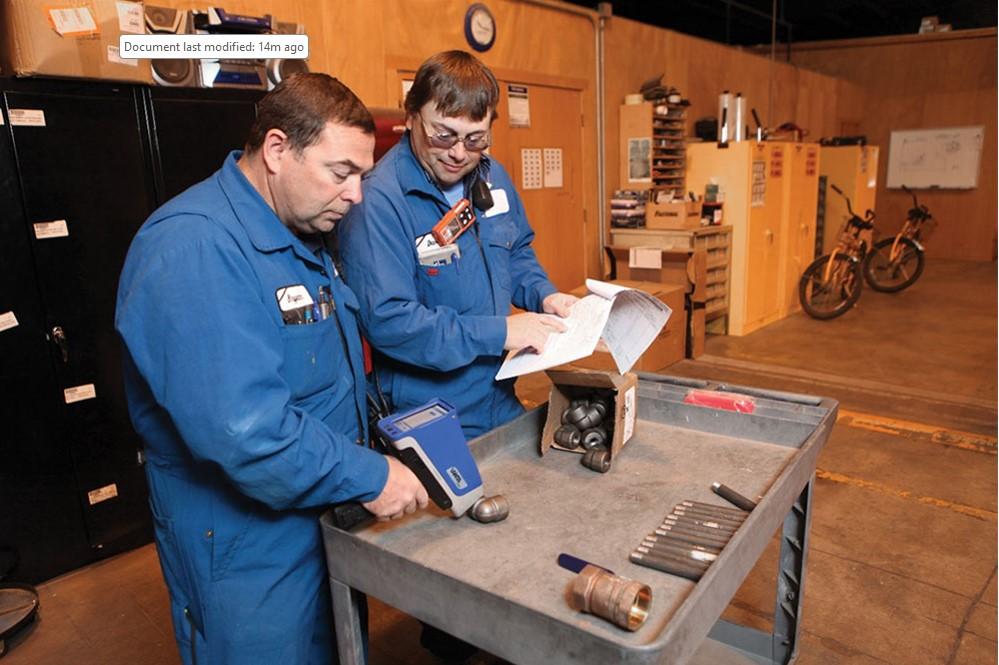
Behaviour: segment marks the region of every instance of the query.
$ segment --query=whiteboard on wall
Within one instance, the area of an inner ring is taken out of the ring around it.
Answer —
[[[891,132],[887,177],[887,188],[899,188],[904,185],[910,188],[944,188],[967,189],[977,187],[984,130],[983,126],[897,131]]]

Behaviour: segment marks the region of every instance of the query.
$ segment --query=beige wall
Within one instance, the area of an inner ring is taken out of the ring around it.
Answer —
[[[793,47],[792,62],[856,83],[866,91],[867,102],[856,129],[881,148],[877,198],[878,228],[889,233],[897,230],[912,200],[902,191],[885,188],[891,130],[984,125],[985,137],[978,188],[970,190],[919,191],[920,201],[928,205],[940,224],[926,244],[929,257],[981,260],[996,259],[997,201],[997,46],[996,29],[803,44]]]
[[[692,102],[690,120],[716,114],[717,96],[724,88],[742,92],[758,110],[765,124],[793,121],[809,130],[809,139],[838,133],[842,118],[858,120],[860,92],[855,85],[746,52],[613,16],[606,31],[606,164],[608,193],[618,187],[618,108],[625,94],[636,91],[643,80],[664,71],[666,84],[677,86]],[[416,67],[425,57],[447,48],[467,48],[463,32],[463,17],[470,0],[226,0],[228,11],[252,14],[273,13],[279,20],[305,22],[310,39],[312,69],[337,75],[371,106],[397,106],[401,99],[396,70]],[[601,231],[598,227],[595,47],[591,18],[514,0],[487,0],[498,25],[496,44],[481,57],[502,79],[553,85],[566,82],[583,89],[582,149],[584,218],[579,225],[586,238],[587,273],[599,277]],[[194,0],[158,0],[164,4],[185,8],[202,6]],[[767,104],[773,75],[773,110]],[[567,113],[566,122],[577,122],[575,115]]]
[[[764,125],[775,126],[790,121],[808,130],[807,140],[837,134],[843,119],[859,119],[857,104],[864,96],[858,86],[821,74],[730,47],[616,17],[608,25],[606,38],[607,160],[607,187],[610,192],[622,185],[618,162],[618,109],[627,93],[637,92],[643,81],[662,73],[664,84],[676,87],[692,103],[687,113],[689,134],[693,134],[693,123],[700,117],[717,116],[718,96],[723,90],[742,93],[747,99],[747,109],[755,107]],[[770,108],[771,79],[773,104]]]

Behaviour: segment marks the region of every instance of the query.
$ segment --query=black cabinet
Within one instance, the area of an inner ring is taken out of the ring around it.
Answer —
[[[0,79],[5,125],[0,126],[0,375],[5,395],[0,410],[0,553],[12,550],[21,561],[8,579],[35,582],[150,540],[151,532],[140,440],[130,426],[123,390],[120,341],[112,327],[118,279],[131,238],[145,219],[162,202],[215,171],[229,150],[241,147],[253,118],[257,95],[230,91],[150,89],[136,86],[86,82]],[[32,124],[11,123],[11,108],[24,119],[26,113]]]

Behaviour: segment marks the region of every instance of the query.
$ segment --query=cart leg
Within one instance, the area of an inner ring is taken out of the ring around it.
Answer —
[[[810,501],[814,478],[814,474],[785,518],[783,527],[777,584],[777,593],[773,635],[773,662],[783,665],[791,663],[797,657],[797,641],[799,633],[806,566],[807,540],[810,523]]]
[[[361,618],[358,599],[349,586],[330,577],[330,585],[338,652],[340,665],[365,665],[364,644],[364,639],[362,635]]]

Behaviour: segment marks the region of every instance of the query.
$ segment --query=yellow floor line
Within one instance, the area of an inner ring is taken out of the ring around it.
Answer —
[[[997,455],[997,438],[993,437],[898,419],[884,417],[840,409],[837,422],[848,426],[957,448],[993,455]]]
[[[914,499],[921,503],[938,507],[986,521],[997,522],[997,516],[996,512],[933,497],[921,496],[908,491],[895,488],[879,483],[852,477],[841,474],[820,469],[816,469],[816,477],[820,479],[870,490],[886,495],[904,499]]]

